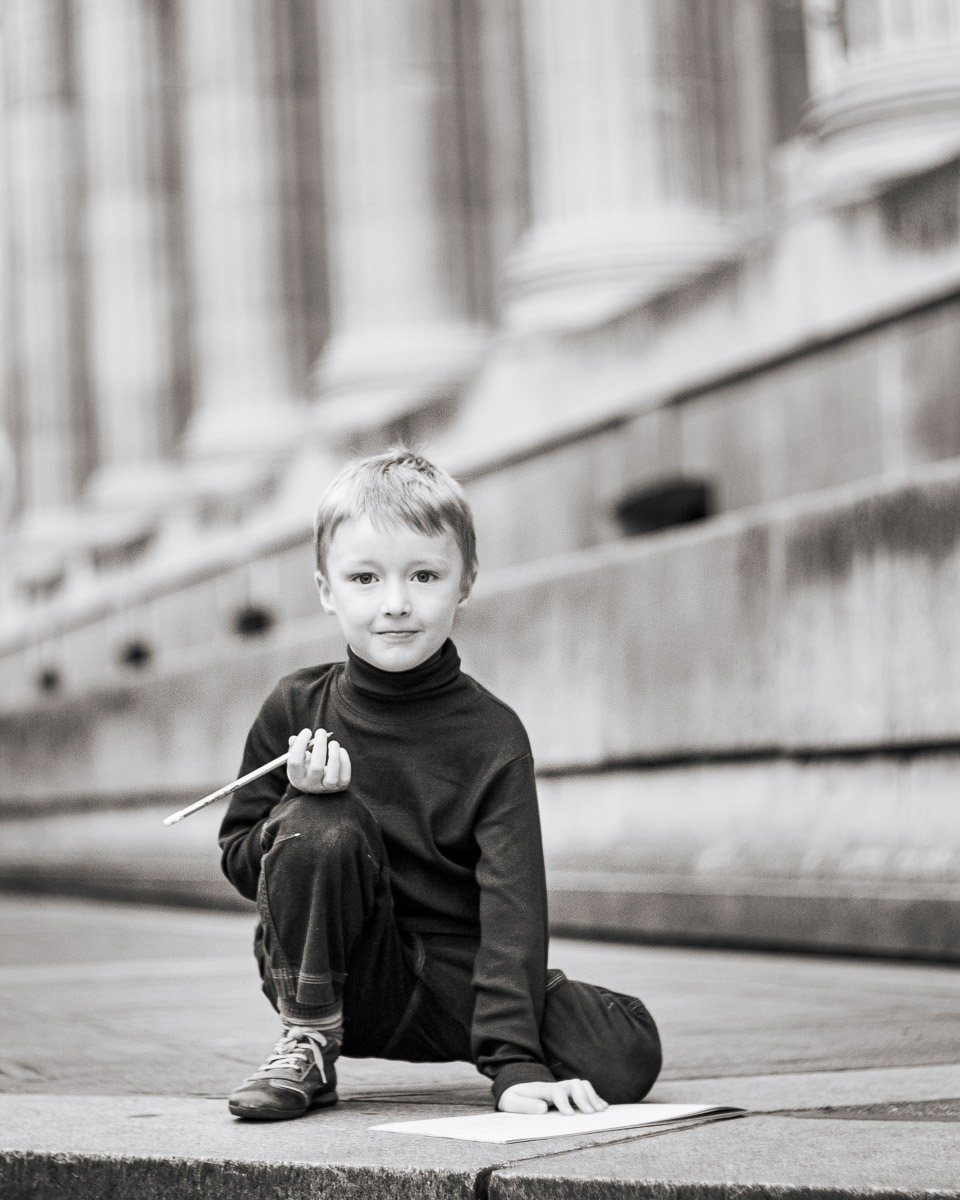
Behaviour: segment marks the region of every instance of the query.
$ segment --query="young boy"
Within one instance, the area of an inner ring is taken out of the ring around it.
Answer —
[[[470,593],[477,571],[474,525],[463,491],[450,476],[422,458],[401,449],[344,467],[320,501],[314,532],[321,606],[337,618],[348,644],[348,660],[301,669],[282,679],[265,702],[247,738],[242,774],[290,749],[288,763],[235,793],[219,833],[225,874],[243,895],[258,902],[259,918],[255,947],[265,993],[279,1012],[285,1031],[264,1063],[231,1094],[228,1107],[235,1116],[264,1120],[287,1119],[336,1102],[335,1058],[340,1054],[420,1061],[471,1061],[490,1079],[497,1108],[512,1112],[601,1111],[608,1103],[639,1101],[653,1084],[661,1062],[656,1026],[640,1001],[548,971],[546,892],[533,763],[526,733],[517,715],[464,672],[450,637],[455,615]]]

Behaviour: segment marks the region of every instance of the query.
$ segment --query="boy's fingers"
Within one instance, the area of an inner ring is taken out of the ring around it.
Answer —
[[[603,1111],[609,1107],[608,1103],[598,1095],[589,1080],[582,1081],[587,1094],[590,1098],[594,1106],[594,1111]]]
[[[288,756],[288,766],[303,766],[305,761],[307,743],[309,742],[312,732],[308,729],[302,729],[300,733],[293,738]]]
[[[570,1090],[569,1094],[574,1105],[583,1113],[590,1113],[597,1111],[597,1107],[594,1103],[583,1080],[574,1080],[570,1082]]]
[[[564,1085],[557,1083],[552,1090],[552,1102],[560,1112],[568,1115],[572,1115],[574,1111]]]
[[[338,742],[331,740],[328,745],[327,758],[323,774],[323,784],[325,788],[334,789],[339,786],[340,774],[340,748]]]
[[[341,746],[340,755],[340,781],[342,789],[348,787],[352,776],[352,765],[347,750]]]
[[[322,775],[325,768],[327,753],[327,733],[322,729],[318,729],[312,735],[313,744],[310,753],[310,761],[309,765],[311,773],[316,776]]]

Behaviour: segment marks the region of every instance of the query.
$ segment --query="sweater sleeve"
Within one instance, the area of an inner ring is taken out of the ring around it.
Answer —
[[[472,1031],[472,1050],[478,1069],[492,1079],[495,1104],[506,1088],[521,1082],[553,1082],[555,1078],[544,1063],[539,1033],[544,1004],[548,938],[545,872],[532,757],[527,755],[509,762],[496,776],[484,799],[474,830],[479,852],[476,874],[480,892],[480,945],[474,968],[475,1007]]]
[[[219,843],[222,851],[221,866],[225,875],[245,898],[256,900],[261,860],[260,832],[271,811],[282,800],[300,793],[288,783],[285,764],[253,781],[233,794],[220,828]],[[296,731],[294,716],[289,711],[287,691],[282,680],[264,703],[247,736],[238,778],[287,751],[289,734]]]

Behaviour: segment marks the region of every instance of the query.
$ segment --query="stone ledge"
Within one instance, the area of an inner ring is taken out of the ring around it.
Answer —
[[[45,1200],[97,1200],[101,1197],[171,1200],[215,1196],[220,1200],[247,1200],[252,1195],[394,1200],[472,1200],[486,1195],[491,1177],[504,1166],[565,1157],[570,1152],[622,1141],[623,1131],[501,1146],[404,1136],[369,1129],[382,1121],[410,1119],[410,1104],[385,1102],[361,1093],[344,1099],[333,1112],[312,1114],[293,1122],[260,1124],[236,1121],[227,1114],[224,1101],[156,1096],[69,1096],[25,1095],[0,1097],[0,1192],[6,1200],[40,1196]],[[455,1107],[448,1102],[418,1104],[418,1117],[450,1115]],[[476,1096],[486,1109],[486,1090]]]
[[[682,1135],[631,1141],[565,1156],[562,1163],[537,1162],[506,1168],[492,1175],[488,1200],[665,1200],[837,1200],[869,1197],[873,1200],[954,1199],[960,1171],[960,1149],[955,1126],[950,1123],[804,1120],[787,1117],[760,1116],[697,1127]]]
[[[836,1200],[870,1195],[871,1200],[953,1197],[960,1172],[960,1148],[952,1121],[913,1119],[900,1120],[796,1119],[810,1114],[756,1115],[674,1131],[626,1132],[497,1146],[407,1137],[370,1131],[369,1125],[410,1111],[356,1097],[331,1114],[319,1114],[281,1125],[257,1126],[228,1119],[221,1102],[150,1096],[102,1097],[20,1096],[0,1098],[4,1129],[0,1151],[0,1189],[6,1200],[98,1200],[103,1196],[144,1200],[188,1200],[215,1195],[220,1200],[245,1200],[252,1195],[292,1198],[422,1200],[627,1200],[721,1200],[775,1196],[784,1200]]]

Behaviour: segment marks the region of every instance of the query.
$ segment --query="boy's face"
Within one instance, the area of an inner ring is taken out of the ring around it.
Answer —
[[[456,610],[467,598],[462,585],[463,562],[456,540],[449,531],[428,536],[401,524],[381,531],[365,516],[338,526],[326,553],[326,574],[315,574],[325,612],[335,614],[350,646],[361,659],[383,670],[394,672],[412,669],[430,658],[450,635]]]

